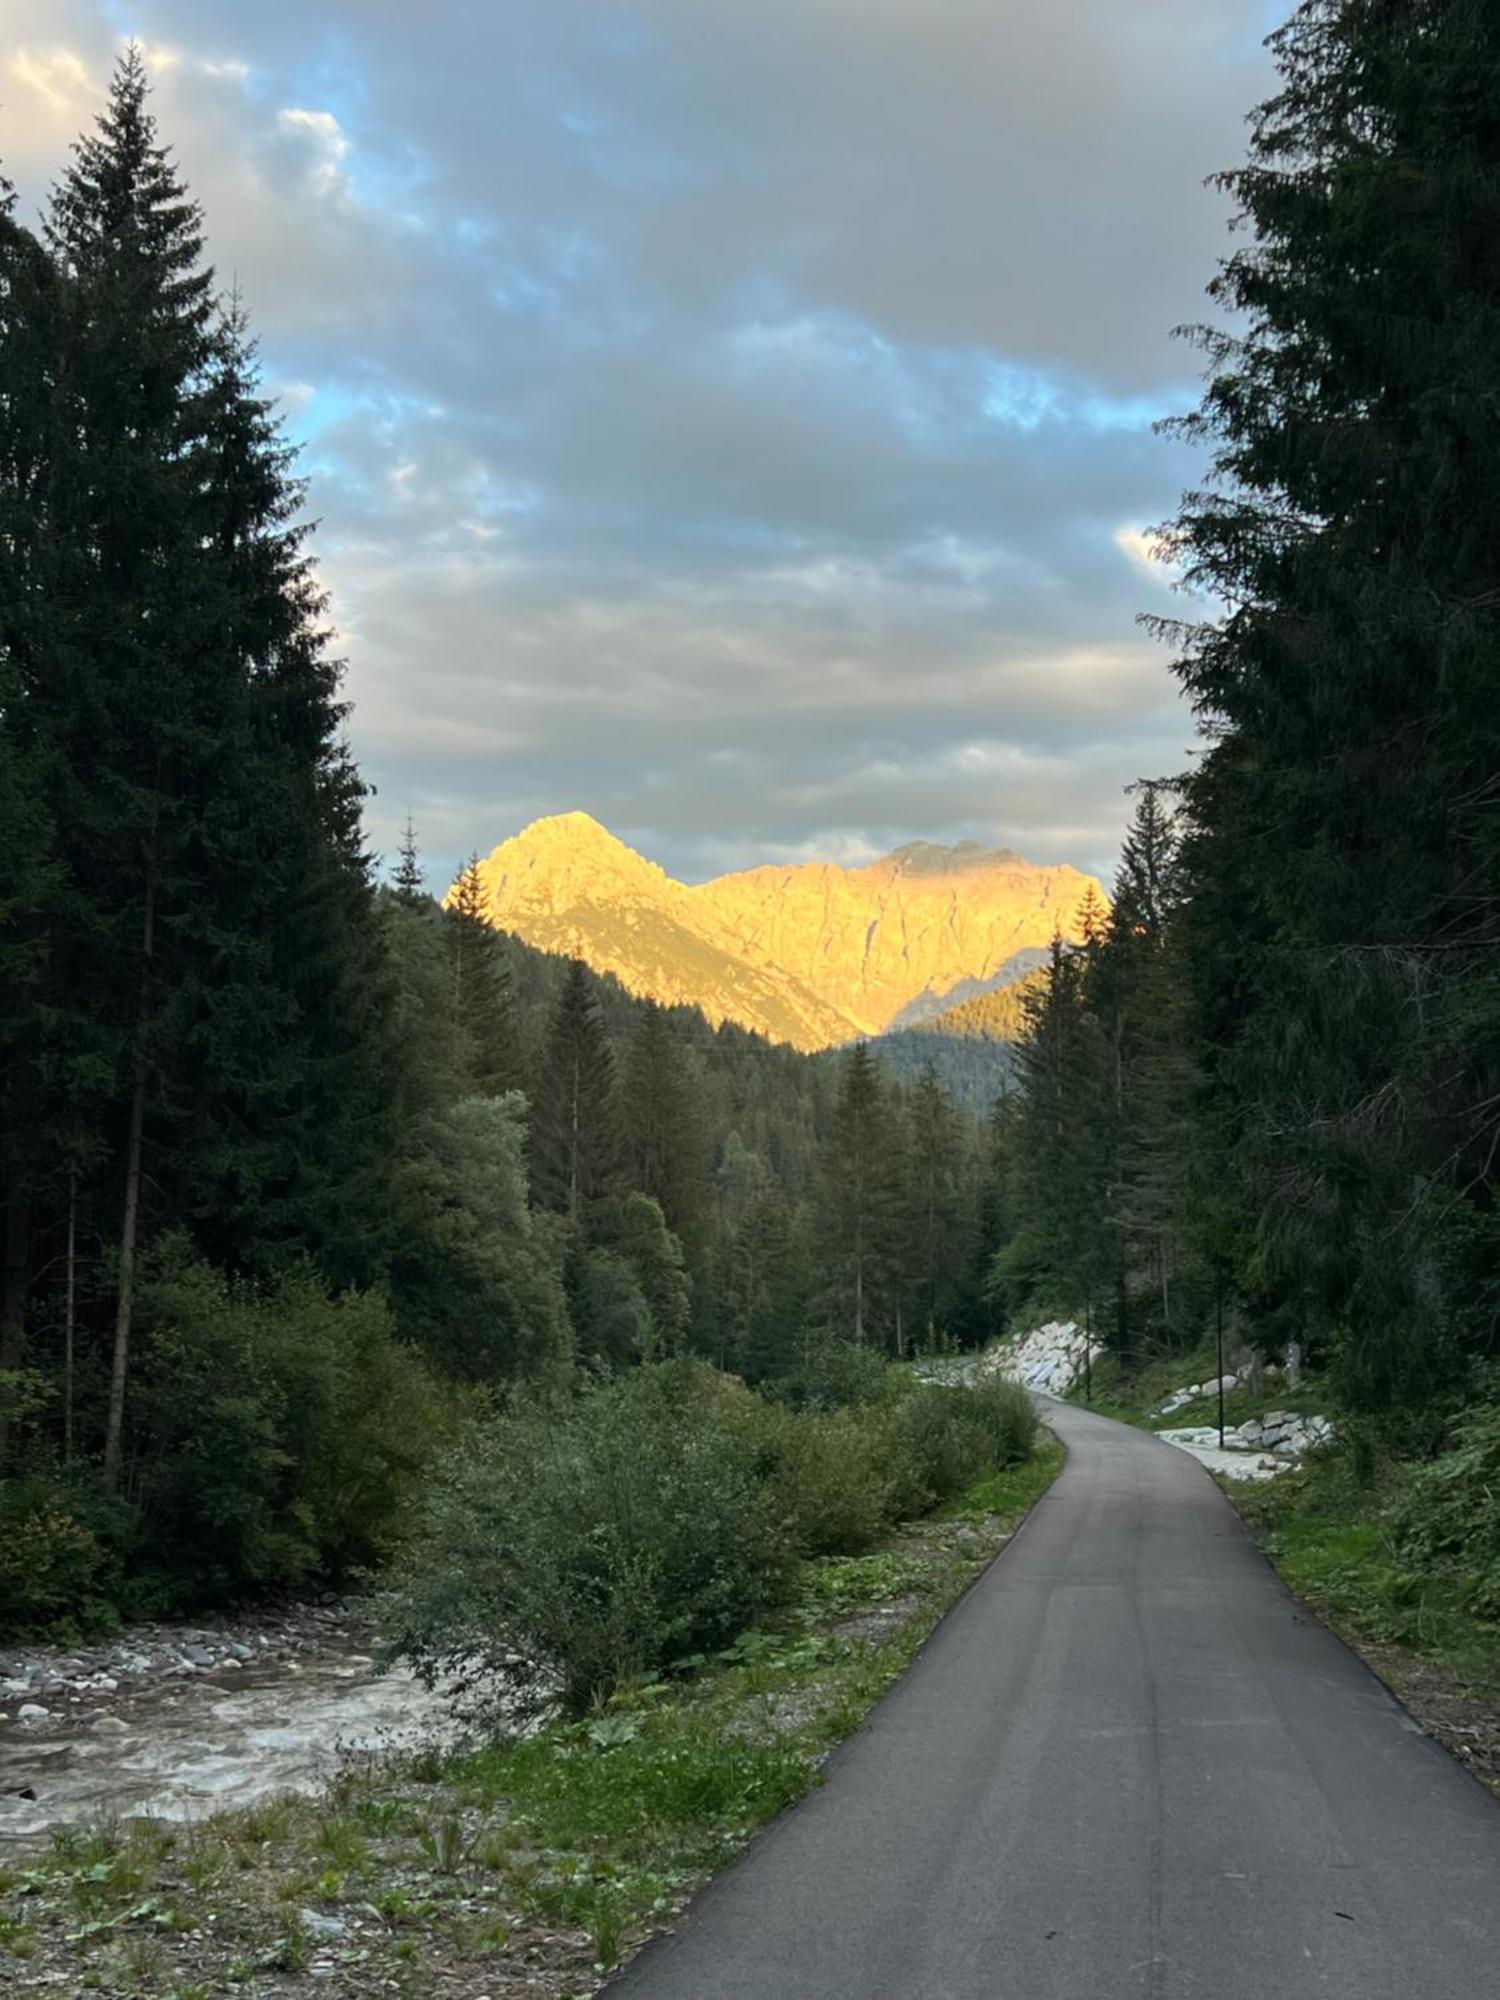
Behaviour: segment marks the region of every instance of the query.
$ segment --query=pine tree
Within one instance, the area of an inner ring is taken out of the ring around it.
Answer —
[[[12,458],[5,499],[35,519],[46,570],[16,577],[3,638],[15,692],[6,718],[24,719],[25,759],[47,801],[54,884],[36,940],[45,969],[31,1022],[29,1074],[47,1079],[30,1123],[54,1139],[49,1186],[33,1186],[54,1241],[73,1243],[78,1210],[112,1212],[116,1291],[103,1459],[108,1484],[121,1478],[137,1257],[154,1229],[187,1223],[203,1248],[232,1265],[325,1246],[337,1277],[367,1276],[385,1149],[369,1014],[377,961],[359,813],[364,793],[342,742],[337,667],[324,653],[321,599],[302,550],[301,491],[254,377],[254,359],[237,306],[219,311],[203,256],[200,219],[154,130],[138,51],[120,62],[106,111],[53,195],[32,337],[52,351],[47,443],[26,489]]]
[[[893,1123],[885,1082],[878,1061],[863,1041],[845,1056],[823,1169],[821,1233],[827,1283],[827,1302],[836,1330],[859,1344],[876,1341],[896,1346],[900,1307],[896,1237],[899,1193]]]
[[[35,730],[24,694],[47,651],[55,549],[50,531],[48,494],[58,442],[55,434],[60,302],[55,276],[40,244],[15,222],[12,187],[0,176],[0,858],[0,1209],[0,1466],[4,1462],[9,1430],[9,1402],[4,1382],[26,1359],[26,1311],[32,1271],[35,1208],[54,1175],[63,1109],[56,1086],[49,1088],[39,1057],[47,999],[49,914],[66,891],[48,800],[53,776],[46,742]]]
[[[140,52],[132,46],[117,68],[106,110],[54,194],[46,238],[69,291],[64,417],[78,444],[58,471],[53,528],[73,559],[58,602],[55,641],[44,694],[54,735],[67,744],[70,786],[53,807],[66,832],[69,870],[86,883],[93,907],[53,961],[63,978],[87,980],[117,1035],[121,1178],[117,1298],[104,1461],[107,1484],[118,1481],[146,1151],[162,1076],[162,1012],[182,972],[179,926],[194,902],[198,800],[211,785],[208,768],[243,731],[243,710],[211,644],[212,603],[195,559],[202,460],[202,386],[211,348],[213,305],[199,216],[155,137]]]
[[[1500,714],[1493,696],[1500,653],[1500,517],[1494,493],[1500,426],[1492,385],[1500,330],[1500,270],[1488,254],[1500,153],[1500,15],[1477,0],[1307,0],[1273,40],[1281,90],[1256,116],[1250,163],[1222,180],[1242,209],[1248,241],[1223,267],[1213,294],[1242,331],[1203,333],[1212,383],[1185,435],[1214,454],[1211,485],[1187,497],[1172,545],[1192,582],[1228,613],[1176,633],[1181,676],[1212,737],[1188,788],[1189,951],[1223,1175],[1239,1194],[1243,1282],[1345,1349],[1350,1391],[1375,1404],[1436,1380],[1453,1310],[1443,1237],[1456,1200],[1476,1217],[1492,1212],[1500,1118],[1500,923],[1494,774],[1500,767]]]
[[[1108,1290],[1114,1296],[1116,1341],[1126,1359],[1131,1351],[1124,1268],[1108,1217],[1114,1166],[1113,1086],[1107,1044],[1089,999],[1090,973],[1103,941],[1075,951],[1055,936],[1043,980],[1026,995],[1027,1030],[1016,1056],[1020,1103],[1014,1130],[1004,1133],[1013,1173],[1014,1227],[996,1257],[991,1284],[997,1298],[1023,1300],[1034,1289],[1088,1303]]]
[[[782,1192],[768,1177],[751,1202],[729,1242],[724,1279],[725,1361],[747,1380],[755,1383],[787,1373],[794,1361],[806,1314],[809,1283],[793,1211]]]
[[[407,904],[416,904],[425,897],[425,877],[421,866],[413,820],[408,811],[399,848],[399,857],[393,885],[397,895]]]
[[[617,1087],[614,1057],[588,969],[578,959],[570,960],[565,981],[550,1022],[534,1093],[531,1135],[532,1193],[535,1204],[581,1221],[587,1203],[607,1193],[618,1166]]]
[[[203,501],[206,583],[217,605],[213,643],[245,701],[245,742],[205,803],[200,835],[204,867],[199,893],[213,938],[213,955],[196,984],[194,1011],[173,1021],[185,1096],[195,1109],[173,1145],[182,1178],[170,1192],[206,1251],[229,1265],[254,1268],[312,1251],[339,1282],[369,1282],[380,1270],[379,1230],[392,1139],[381,1049],[381,959],[360,815],[366,793],[343,740],[339,663],[328,656],[324,629],[326,602],[307,556],[303,485],[259,379],[257,358],[239,302],[234,299],[216,321],[206,380]]]
[[[960,1203],[961,1148],[957,1116],[930,1063],[923,1068],[904,1108],[902,1139],[900,1245],[905,1289],[912,1306],[909,1338],[932,1344],[940,1329],[946,1331],[947,1308],[966,1263]]]
[[[630,1184],[660,1204],[669,1225],[685,1244],[698,1244],[706,1224],[709,1169],[701,1085],[691,1057],[673,1033],[664,1011],[654,1001],[647,1001],[626,1050],[621,1079],[621,1127],[623,1164]]]
[[[470,1051],[470,1073],[474,1090],[484,1095],[499,1095],[520,1085],[522,1078],[518,1028],[508,975],[499,953],[497,937],[489,922],[478,853],[474,853],[461,871],[445,911],[445,925],[452,971],[455,1014],[467,1038]]]

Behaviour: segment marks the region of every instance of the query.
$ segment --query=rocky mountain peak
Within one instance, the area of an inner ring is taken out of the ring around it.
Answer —
[[[575,811],[538,819],[479,863],[490,921],[543,949],[576,955],[640,995],[699,1007],[712,1022],[730,1021],[809,1050],[870,1036],[1012,978],[1058,930],[1076,935],[1079,908],[1093,883],[1073,868],[1034,866],[1012,853],[967,841],[948,847],[918,840],[861,869],[818,863],[764,866],[688,887],[615,837],[587,813]]]

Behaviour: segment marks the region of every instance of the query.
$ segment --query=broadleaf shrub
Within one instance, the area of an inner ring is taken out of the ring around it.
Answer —
[[[686,1362],[638,1371],[568,1401],[522,1401],[481,1428],[437,1487],[396,1596],[399,1630],[396,1649],[429,1673],[504,1667],[515,1656],[558,1677],[567,1706],[577,1713],[625,1679],[718,1646],[786,1595],[795,1549],[754,1469],[754,1446],[712,1416],[718,1386],[709,1370]]]
[[[127,1515],[124,1508],[109,1509],[98,1493],[56,1471],[34,1471],[0,1482],[0,1630],[30,1633],[98,1627],[112,1623],[110,1600],[116,1582],[116,1566],[109,1544],[109,1529]]]
[[[569,1710],[579,1713],[623,1682],[713,1651],[786,1599],[798,1556],[860,1554],[894,1523],[1031,1454],[1038,1425],[1026,1393],[1008,1382],[942,1390],[914,1385],[904,1370],[885,1369],[876,1398],[852,1406],[792,1409],[766,1400],[699,1363],[676,1361],[642,1369],[572,1399],[521,1399],[479,1431],[437,1482],[394,1593],[395,1651],[428,1675],[480,1676],[522,1668],[555,1681]]]
[[[435,1382],[414,1352],[396,1338],[388,1306],[378,1293],[334,1294],[312,1269],[301,1266],[269,1284],[240,1286],[170,1239],[154,1258],[142,1296],[143,1333],[132,1393],[133,1430],[141,1445],[129,1471],[139,1516],[138,1609],[161,1610],[249,1591],[301,1587],[384,1559],[401,1531],[409,1490],[456,1423],[458,1398]]]

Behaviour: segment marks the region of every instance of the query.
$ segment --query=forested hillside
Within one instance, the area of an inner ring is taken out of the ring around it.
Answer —
[[[816,1369],[828,1341],[855,1340],[890,1351],[985,1330],[989,1160],[981,1133],[926,1076],[898,1090],[863,1052],[823,1062],[632,999],[583,967],[501,938],[480,918],[474,867],[446,910],[426,893],[413,843],[384,887],[361,839],[364,788],[344,746],[340,680],[307,541],[305,496],[260,380],[245,312],[215,285],[200,215],[154,130],[139,53],[122,60],[105,114],[60,177],[40,234],[0,213],[0,854],[4,854],[0,1138],[5,1230],[0,1348],[0,1624],[23,1627],[187,1604],[336,1577],[384,1557],[430,1462],[480,1410],[518,1385],[554,1388],[692,1350],[753,1379]]]

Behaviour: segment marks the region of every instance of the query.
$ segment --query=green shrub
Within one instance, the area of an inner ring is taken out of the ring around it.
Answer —
[[[795,1366],[766,1385],[768,1392],[795,1408],[831,1409],[850,1408],[891,1401],[902,1394],[909,1377],[874,1350],[827,1333],[812,1340]]]
[[[1454,1574],[1471,1583],[1474,1609],[1486,1617],[1500,1619],[1500,1401],[1489,1401],[1473,1409],[1456,1424],[1452,1448],[1413,1472],[1394,1525],[1397,1553],[1412,1569]]]
[[[1037,1428],[1029,1397],[1009,1382],[950,1389],[917,1387],[906,1372],[882,1367],[879,1399],[837,1408],[794,1408],[768,1401],[695,1362],[648,1366],[571,1400],[523,1400],[482,1428],[437,1483],[394,1593],[396,1651],[429,1675],[502,1671],[516,1660],[557,1677],[566,1705],[577,1713],[624,1681],[716,1649],[784,1598],[797,1555],[856,1555],[874,1546],[891,1523],[1031,1455]]]
[[[66,1622],[89,1627],[109,1622],[108,1594],[115,1567],[97,1502],[83,1489],[55,1473],[32,1473],[0,1482],[0,1630],[34,1632]]]
[[[801,1555],[859,1555],[873,1546],[896,1515],[896,1491],[884,1460],[885,1434],[869,1410],[792,1410],[744,1390],[723,1398],[720,1419],[752,1446],[754,1470],[764,1483],[772,1510],[787,1526]]]
[[[160,1247],[142,1292],[142,1339],[132,1388],[133,1482],[141,1513],[140,1609],[157,1609],[254,1588],[293,1588],[383,1558],[399,1533],[407,1494],[455,1424],[455,1403],[395,1336],[386,1302],[376,1293],[334,1295],[309,1267],[260,1287],[235,1284],[174,1240]]]
[[[1038,1422],[1030,1397],[1021,1386],[1006,1379],[994,1378],[974,1387],[917,1386],[890,1409],[886,1419],[887,1461],[901,1513],[916,1514],[1005,1467],[1028,1458],[1035,1448]]]
[[[483,1427],[436,1488],[396,1593],[397,1651],[428,1673],[503,1669],[515,1658],[557,1676],[567,1707],[578,1713],[626,1679],[721,1645],[786,1594],[795,1549],[757,1474],[754,1442],[717,1414],[728,1391],[706,1368],[687,1362],[647,1368],[568,1402],[524,1402]]]

